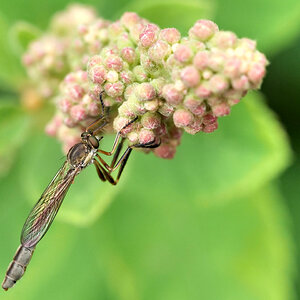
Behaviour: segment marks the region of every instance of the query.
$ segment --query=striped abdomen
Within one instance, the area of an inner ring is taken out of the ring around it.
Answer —
[[[16,282],[17,281],[22,277],[25,271],[27,266],[30,261],[34,251],[35,247],[26,247],[22,245],[20,245],[13,259],[8,268],[6,273],[5,278],[2,284],[2,289],[7,290],[12,287],[13,287]]]

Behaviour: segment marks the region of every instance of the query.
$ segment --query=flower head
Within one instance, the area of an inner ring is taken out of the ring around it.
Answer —
[[[174,28],[161,29],[156,25],[140,17],[134,13],[126,13],[114,23],[98,18],[85,7],[84,22],[78,24],[76,33],[70,34],[62,39],[58,34],[51,37],[52,50],[44,49],[51,39],[47,36],[32,44],[28,52],[24,57],[24,62],[30,74],[40,77],[40,81],[57,87],[53,94],[58,112],[48,127],[47,133],[58,135],[60,126],[80,131],[100,114],[99,94],[104,91],[104,105],[110,107],[115,114],[111,122],[114,131],[118,131],[133,119],[138,119],[121,133],[127,137],[130,144],[141,143],[148,143],[154,140],[161,140],[161,145],[152,152],[163,158],[172,158],[180,141],[183,130],[191,135],[200,132],[210,133],[218,128],[218,118],[229,114],[231,108],[251,89],[259,88],[265,73],[265,69],[268,62],[263,54],[257,51],[255,42],[248,39],[238,39],[234,33],[220,30],[216,24],[208,20],[198,20],[190,29],[187,37],[181,37],[179,31]],[[52,28],[60,28],[60,17],[56,17],[57,27],[52,24]],[[42,58],[42,64],[38,63],[37,54]],[[41,44],[38,48],[35,43]]]

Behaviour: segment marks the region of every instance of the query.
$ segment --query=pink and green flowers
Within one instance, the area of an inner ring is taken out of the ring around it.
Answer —
[[[186,37],[182,37],[179,31],[174,28],[161,29],[157,26],[131,12],[126,13],[117,21],[112,23],[97,17],[90,8],[77,6],[68,8],[66,12],[54,17],[49,30],[44,36],[31,44],[23,60],[29,75],[42,95],[51,99],[56,107],[55,115],[45,131],[61,140],[66,151],[79,139],[81,131],[101,113],[99,95],[104,90],[104,105],[110,107],[111,117],[110,132],[117,132],[126,124],[138,116],[138,120],[128,127],[123,133],[131,144],[140,143],[147,143],[153,140],[161,140],[161,145],[152,151],[158,156],[164,158],[172,158],[180,141],[183,131],[193,135],[199,132],[210,133],[218,128],[218,118],[229,114],[232,106],[238,103],[243,96],[251,89],[258,89],[265,74],[265,69],[268,62],[264,55],[256,50],[256,42],[245,38],[239,39],[233,32],[220,31],[214,22],[207,20],[199,20],[190,29]],[[68,17],[75,8],[79,17],[72,19],[66,27],[62,25],[61,16]]]

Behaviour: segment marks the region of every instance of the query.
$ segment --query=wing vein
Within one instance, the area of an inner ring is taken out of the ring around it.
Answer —
[[[30,247],[35,246],[42,238],[45,234],[51,225],[57,213],[68,190],[76,175],[80,172],[80,168],[74,168],[66,161],[56,174],[45,190],[36,204],[31,211],[29,215],[26,220],[22,230],[21,238],[21,242],[23,246]]]

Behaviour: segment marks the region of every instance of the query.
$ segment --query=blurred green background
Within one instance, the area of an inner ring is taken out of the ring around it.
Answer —
[[[114,21],[125,11],[135,11],[161,26],[178,27],[184,36],[196,19],[209,18],[216,22],[222,30],[232,30],[240,37],[247,37],[257,40],[259,50],[267,54],[270,64],[261,92],[250,93],[240,104],[233,108],[231,115],[221,119],[219,129],[212,134],[185,135],[174,160],[167,161],[137,152],[132,155],[119,185],[115,187],[100,182],[93,167],[88,168],[78,178],[65,199],[63,206],[46,238],[40,243],[24,277],[14,288],[6,293],[0,291],[0,299],[45,299],[170,300],[281,300],[300,299],[300,201],[300,136],[299,132],[300,92],[300,0],[197,0],[138,1],[116,0],[91,0],[80,2],[94,5],[101,16]],[[58,142],[44,134],[44,126],[52,115],[46,107],[33,112],[26,110],[20,101],[26,76],[20,62],[23,49],[18,41],[17,33],[30,24],[44,30],[53,14],[72,1],[60,0],[45,1],[35,0],[2,0],[0,6],[0,273],[2,277],[18,246],[21,228],[29,211],[64,160]],[[112,138],[107,138],[104,148],[110,147]]]

